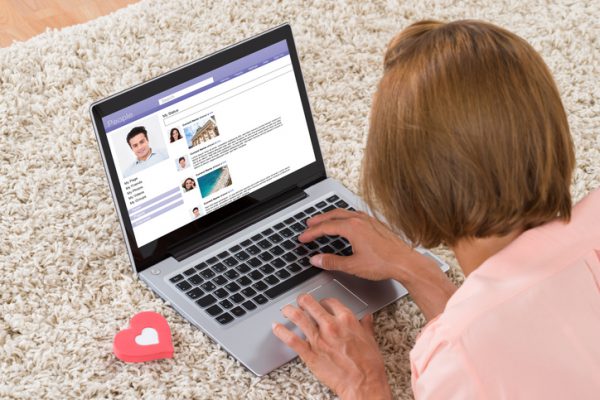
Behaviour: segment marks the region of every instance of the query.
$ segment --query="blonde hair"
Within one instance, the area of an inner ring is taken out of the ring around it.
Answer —
[[[384,217],[392,227],[400,230],[416,245],[434,247],[440,244],[454,245],[460,238],[504,235],[516,229],[528,229],[545,223],[558,217],[566,221],[570,219],[572,203],[569,188],[575,161],[573,145],[565,112],[552,76],[539,54],[525,41],[516,35],[492,24],[475,21],[458,21],[449,23],[422,21],[409,26],[390,42],[384,60],[384,73],[374,97],[361,183],[362,195],[370,206]]]

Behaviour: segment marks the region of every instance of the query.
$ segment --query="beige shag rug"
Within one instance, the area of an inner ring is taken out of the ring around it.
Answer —
[[[372,92],[381,73],[381,62],[386,43],[397,31],[420,19],[483,19],[503,26],[526,38],[543,56],[557,80],[568,114],[576,146],[578,163],[573,190],[576,201],[600,184],[600,1],[530,2],[488,0],[476,2],[419,0],[374,2],[356,1],[275,2],[254,0],[240,2],[148,0],[82,25],[47,33],[0,51],[0,357],[0,398],[121,398],[276,399],[295,398],[328,399],[335,396],[315,380],[302,363],[295,361],[260,379],[252,375],[144,287],[132,275],[88,113],[90,103],[283,22],[291,21],[329,174],[356,190]],[[405,399],[412,398],[408,354],[425,320],[410,299],[404,299],[376,314],[376,330],[395,397]],[[111,354],[113,335],[127,325],[130,317],[141,310],[154,310],[164,315],[171,325],[175,350],[174,359],[126,365]],[[451,276],[458,282],[462,281],[454,260],[446,250],[435,250],[453,265]]]

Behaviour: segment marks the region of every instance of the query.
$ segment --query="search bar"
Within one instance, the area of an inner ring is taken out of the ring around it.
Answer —
[[[163,98],[159,99],[159,105],[161,105],[192,92],[196,90],[209,85],[214,82],[213,77],[211,77],[188,87],[172,94]]]

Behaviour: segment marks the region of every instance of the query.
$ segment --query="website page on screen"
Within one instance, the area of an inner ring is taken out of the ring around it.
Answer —
[[[315,161],[315,157],[286,41],[282,41],[103,118],[103,122],[138,247],[142,246],[214,211]]]

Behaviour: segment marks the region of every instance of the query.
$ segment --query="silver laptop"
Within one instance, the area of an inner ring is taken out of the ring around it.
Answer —
[[[93,104],[90,110],[109,182],[134,272],[148,287],[256,375],[263,375],[295,358],[296,354],[280,342],[271,332],[272,322],[280,322],[301,333],[280,315],[282,307],[295,301],[299,293],[308,292],[317,298],[336,297],[359,316],[379,310],[407,293],[396,281],[371,282],[340,273],[330,273],[310,266],[309,257],[320,252],[352,255],[351,243],[341,237],[323,237],[309,244],[300,244],[296,238],[305,228],[307,218],[337,208],[366,210],[360,199],[338,182],[327,177],[290,27],[283,25]],[[442,269],[448,269],[445,264],[430,253],[422,251],[437,261]]]

